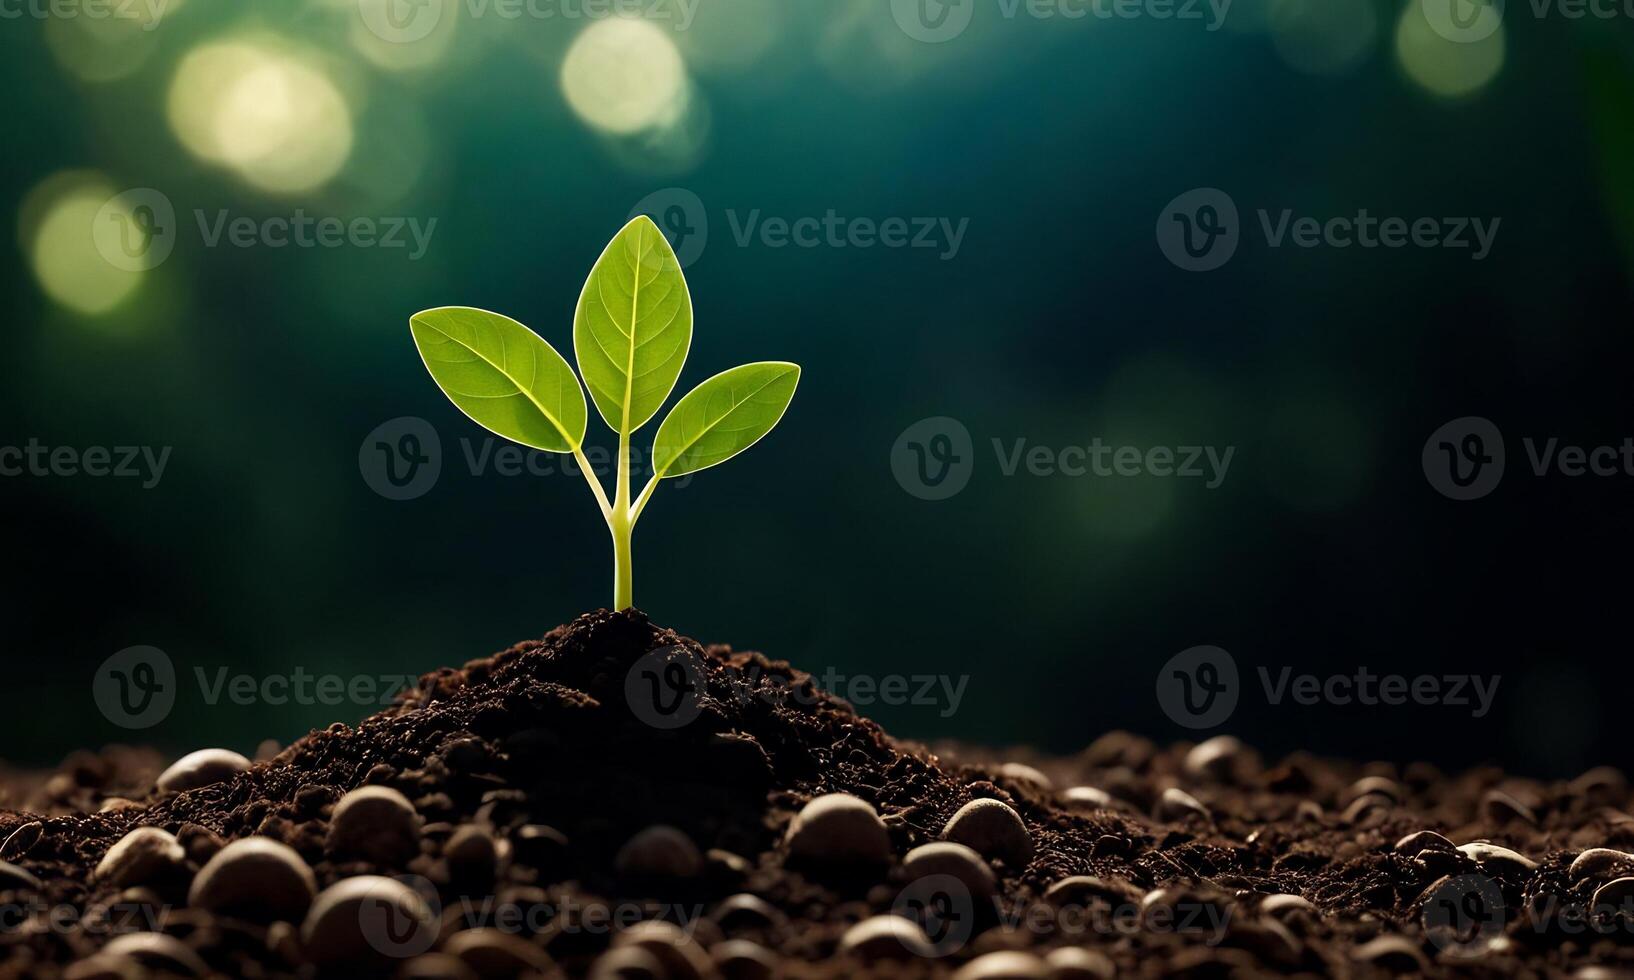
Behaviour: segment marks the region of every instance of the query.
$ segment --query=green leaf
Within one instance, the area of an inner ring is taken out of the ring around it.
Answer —
[[[740,453],[763,437],[778,423],[792,400],[800,375],[800,366],[786,362],[756,362],[727,370],[701,383],[676,404],[658,430],[653,449],[655,471],[661,478],[676,477],[714,466]]]
[[[682,270],[667,240],[649,217],[642,215],[631,220],[610,242],[587,277],[574,317],[574,345],[580,372],[600,413],[615,433],[632,434],[653,416],[673,390],[689,350],[693,326],[692,305]]]
[[[479,425],[516,443],[551,452],[572,452],[581,447],[589,415],[582,390],[569,364],[553,347],[522,324],[503,315],[468,307],[441,307],[414,314],[409,320],[415,343],[432,377],[456,406]]]

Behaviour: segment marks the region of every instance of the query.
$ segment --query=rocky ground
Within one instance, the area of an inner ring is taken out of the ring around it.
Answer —
[[[337,723],[261,761],[207,749],[170,764],[138,749],[74,754],[55,774],[7,777],[0,796],[0,977],[299,976],[722,978],[868,976],[1043,977],[1464,974],[1610,978],[1634,969],[1634,819],[1623,774],[1600,768],[1567,783],[1537,783],[1488,769],[1448,775],[1426,765],[1356,765],[1300,756],[1267,762],[1229,737],[1167,747],[1113,732],[1070,759],[899,743],[785,663],[698,643],[653,625],[639,613],[598,612],[492,657],[428,675],[404,702],[351,728]]]

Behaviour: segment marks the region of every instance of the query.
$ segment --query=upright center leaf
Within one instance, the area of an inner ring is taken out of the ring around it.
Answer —
[[[580,372],[601,415],[610,427],[621,434],[631,434],[652,418],[674,388],[690,347],[693,323],[693,307],[682,270],[671,247],[653,221],[644,215],[632,219],[610,242],[594,266],[581,293],[574,320],[574,345]]]

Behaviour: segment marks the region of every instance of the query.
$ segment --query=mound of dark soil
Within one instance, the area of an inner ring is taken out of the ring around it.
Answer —
[[[899,743],[787,664],[696,642],[650,624],[642,614],[598,612],[491,657],[428,675],[400,704],[352,728],[338,723],[229,778],[180,793],[156,790],[159,760],[135,749],[75,754],[55,775],[9,781],[0,818],[0,977],[219,973],[230,976],[390,975],[821,976],[1045,976],[1458,973],[1603,976],[1634,969],[1634,930],[1624,905],[1634,899],[1634,856],[1580,854],[1634,845],[1627,783],[1615,770],[1596,770],[1568,784],[1537,784],[1485,769],[1448,777],[1425,765],[1364,767],[1299,756],[1268,764],[1230,738],[1166,748],[1116,732],[1066,760]],[[202,908],[188,900],[200,870],[229,842],[252,835],[287,843],[312,870],[319,891],[355,875],[391,875],[411,885],[437,920],[428,936],[369,941],[368,962],[336,953],[334,929],[291,913],[269,876],[264,906]],[[997,880],[993,896],[903,864],[910,850],[941,838],[955,812],[981,797],[1001,801],[1020,816],[1031,856],[977,842]],[[784,841],[791,819],[815,796],[846,793],[874,806],[889,836],[889,863],[849,861],[846,838],[797,861]],[[397,789],[412,807],[409,845],[393,854],[391,813],[337,829],[336,802],[365,785]],[[140,826],[171,832],[181,849],[119,873],[95,873],[110,848]],[[884,943],[851,927],[889,912],[913,929]],[[635,928],[638,919],[667,919],[681,932]]]

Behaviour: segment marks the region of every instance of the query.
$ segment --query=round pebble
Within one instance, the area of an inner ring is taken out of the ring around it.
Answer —
[[[1425,850],[1454,851],[1456,847],[1451,840],[1440,834],[1429,830],[1423,830],[1406,835],[1393,844],[1393,851],[1413,857]]]
[[[1155,808],[1155,813],[1158,819],[1173,822],[1178,822],[1193,818],[1210,819],[1210,814],[1207,808],[1193,796],[1178,788],[1170,787],[1164,791]]]
[[[1342,799],[1347,803],[1368,794],[1378,794],[1386,796],[1394,803],[1400,803],[1404,797],[1402,789],[1394,780],[1381,776],[1368,776],[1357,780],[1348,787],[1342,795]]]
[[[970,847],[951,841],[937,841],[910,850],[903,860],[903,868],[911,882],[932,875],[950,875],[963,884],[973,898],[980,900],[991,898],[996,892],[997,884],[996,876],[981,855]]]
[[[615,858],[615,868],[623,876],[685,878],[699,874],[703,866],[703,857],[696,845],[689,836],[677,828],[666,825],[654,825],[639,832],[629,839],[618,852]]]
[[[714,946],[710,951],[718,969],[725,980],[770,980],[777,972],[778,960],[775,954],[755,942],[740,939],[725,941]]]
[[[1262,900],[1259,906],[1260,913],[1278,918],[1297,912],[1316,913],[1316,908],[1311,902],[1299,895],[1287,894],[1273,894]]]
[[[1110,880],[1095,876],[1073,875],[1061,879],[1048,886],[1043,895],[1043,901],[1057,907],[1082,904],[1098,899],[1115,908],[1122,905],[1138,901],[1140,894],[1134,887],[1120,880]]]
[[[160,933],[136,932],[117,936],[106,944],[102,951],[105,955],[126,957],[151,968],[201,976],[210,972],[208,966],[192,948],[174,937]]]
[[[1478,841],[1459,846],[1457,850],[1481,866],[1497,871],[1530,872],[1538,867],[1537,862],[1511,849],[1488,842]]]
[[[1076,786],[1063,791],[1062,800],[1069,809],[1088,810],[1107,809],[1115,805],[1112,796],[1103,790],[1092,786]]]
[[[872,805],[849,794],[827,794],[813,799],[805,805],[790,824],[786,837],[790,856],[799,859],[874,864],[889,863],[892,853],[888,830]]]
[[[1013,808],[999,800],[981,797],[965,804],[947,822],[939,836],[944,840],[964,844],[990,860],[1003,860],[1011,870],[1018,871],[1026,867],[1032,856],[1033,844],[1026,826]]]
[[[1634,917],[1634,877],[1620,877],[1599,886],[1593,893],[1590,904],[1593,909],[1613,912]]]
[[[666,972],[662,963],[651,952],[637,946],[626,946],[612,949],[597,957],[588,974],[589,980],[666,980]]]
[[[1076,947],[1063,947],[1052,951],[1045,956],[1045,961],[1050,971],[1051,980],[1112,980],[1117,971],[1112,960],[1101,951]]]
[[[496,877],[500,858],[498,844],[493,835],[486,827],[475,824],[466,824],[456,829],[449,837],[443,848],[443,857],[453,881],[480,886],[490,885]]]
[[[1005,762],[998,767],[997,774],[1001,777],[1010,781],[1029,784],[1034,788],[1047,791],[1053,789],[1053,781],[1045,774],[1035,767],[1017,762]]]
[[[347,792],[334,806],[325,842],[326,851],[334,855],[365,858],[380,864],[392,865],[406,861],[419,854],[420,824],[418,815],[407,798],[395,789],[383,786],[367,786]]]
[[[1591,848],[1582,852],[1570,865],[1568,875],[1573,882],[1592,877],[1605,877],[1611,874],[1634,868],[1634,854],[1608,848]]]
[[[130,957],[100,952],[66,966],[62,974],[63,980],[147,980],[148,971]]]
[[[545,951],[517,935],[492,928],[475,928],[456,933],[445,941],[442,948],[444,952],[458,958],[481,978],[509,978],[530,971],[544,972],[552,968],[552,961]]]
[[[1220,735],[1206,740],[1189,751],[1183,762],[1183,770],[1193,778],[1227,780],[1233,775],[1233,770],[1244,749],[1243,743],[1231,735]]]
[[[318,894],[302,925],[302,939],[308,958],[322,967],[376,963],[391,959],[394,950],[379,948],[381,936],[409,942],[415,939],[417,930],[432,930],[436,926],[434,916],[422,897],[403,883],[385,876],[365,875],[343,879]]]
[[[1533,809],[1509,793],[1494,789],[1487,792],[1482,799],[1482,809],[1488,820],[1500,824],[1517,821],[1534,824],[1538,821]]]
[[[410,959],[401,966],[395,975],[396,980],[478,980],[478,975],[458,957],[439,952],[422,954]]]
[[[654,920],[641,922],[617,934],[613,943],[614,948],[635,947],[645,951],[657,959],[669,980],[704,980],[713,974],[713,964],[708,955],[691,936],[672,923]]]
[[[169,873],[182,866],[186,859],[184,848],[175,836],[158,827],[141,827],[129,832],[106,852],[93,873],[95,879],[108,882],[122,888],[142,884]]]
[[[905,917],[894,915],[877,915],[853,925],[842,935],[838,948],[839,953],[871,961],[934,956],[934,948],[919,926]]]
[[[1031,953],[1018,950],[1003,950],[983,954],[967,963],[953,974],[953,980],[1045,980],[1049,975],[1049,969],[1044,960]]]
[[[306,913],[317,891],[314,873],[298,852],[283,843],[264,837],[252,837],[230,843],[209,860],[194,878],[188,896],[189,906],[215,911],[231,911],[257,918],[296,921]]]
[[[251,761],[241,754],[224,749],[212,748],[194,751],[176,761],[158,777],[157,788],[163,792],[181,792],[228,780],[251,767]]]
[[[1388,934],[1380,936],[1357,947],[1352,952],[1353,958],[1361,962],[1371,963],[1396,971],[1424,971],[1428,965],[1418,944],[1401,935]]]
[[[760,897],[749,893],[739,893],[722,900],[711,913],[711,919],[728,932],[737,928],[752,928],[761,929],[780,927],[787,918],[775,907]]]

